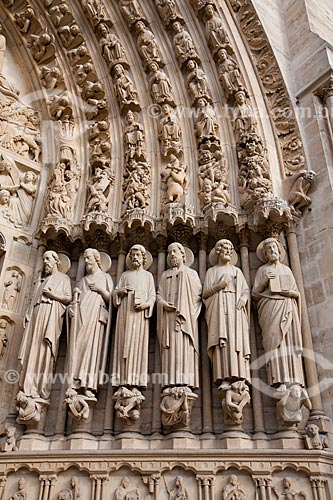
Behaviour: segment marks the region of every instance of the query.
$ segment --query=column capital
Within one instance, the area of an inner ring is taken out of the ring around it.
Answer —
[[[331,73],[327,80],[315,91],[315,95],[316,95],[322,99],[325,104],[326,102],[329,97],[333,97],[333,73]]]

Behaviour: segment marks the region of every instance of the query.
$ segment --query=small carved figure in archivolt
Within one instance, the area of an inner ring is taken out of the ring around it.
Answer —
[[[89,195],[87,205],[87,213],[94,212],[106,213],[107,212],[111,194],[111,189],[113,185],[114,181],[114,177],[111,173],[108,168],[103,168],[97,165],[94,170],[94,173],[92,178],[88,185]]]
[[[218,52],[218,66],[219,78],[227,97],[231,96],[242,88],[244,84],[242,80],[239,67],[237,63],[228,53],[226,49],[220,49]]]
[[[206,36],[208,43],[214,54],[216,54],[220,48],[225,48],[230,51],[232,51],[232,48],[230,44],[230,41],[225,28],[222,19],[218,15],[215,9],[215,6],[211,4],[208,4],[204,11],[206,21],[205,22],[205,30]]]
[[[186,62],[190,60],[199,61],[199,57],[197,52],[193,41],[191,36],[188,31],[186,31],[184,27],[179,21],[173,23],[173,30],[176,32],[173,38],[173,42],[175,50],[176,57],[177,57],[181,66],[183,66]]]
[[[148,67],[150,63],[155,62],[159,65],[162,64],[162,56],[156,39],[154,35],[145,25],[142,21],[136,23],[135,27],[137,35],[137,44],[138,50],[140,55],[143,60],[145,67]]]
[[[118,99],[121,109],[125,111],[129,109],[138,110],[140,109],[140,105],[138,101],[138,95],[136,90],[132,81],[126,73],[122,65],[118,63],[113,69],[113,78],[115,87],[116,95]]]
[[[129,24],[130,25],[142,19],[145,19],[145,16],[138,0],[120,0],[119,2],[119,6],[122,13],[125,18]]]
[[[126,162],[134,159],[138,161],[140,160],[144,160],[146,156],[145,147],[146,149],[144,131],[142,124],[136,120],[136,114],[129,110],[126,115],[126,125],[124,133],[125,156]]]
[[[213,107],[209,104],[205,98],[199,98],[197,102],[198,109],[195,115],[195,126],[196,136],[200,139],[211,136],[216,137],[219,127],[216,119],[216,115]]]
[[[163,104],[161,109],[162,113],[159,130],[159,138],[161,142],[162,150],[162,154],[165,156],[169,156],[170,154],[174,154],[178,157],[182,150],[181,136],[182,138],[182,132],[180,123],[175,111],[171,107],[169,104]]]
[[[159,12],[161,18],[166,26],[167,26],[178,19],[182,19],[182,17],[176,4],[176,0],[155,0],[157,8]]]
[[[189,90],[190,95],[192,99],[192,104],[195,104],[198,99],[205,98],[208,102],[211,98],[208,86],[207,78],[203,70],[200,68],[195,60],[189,60],[187,64],[187,68],[189,72],[187,78],[187,83]]]
[[[172,86],[169,78],[165,72],[159,68],[159,65],[154,61],[149,63],[150,77],[149,82],[151,94],[154,99],[155,103],[162,105],[162,104],[166,103],[172,106],[175,106],[175,102],[173,94]]]
[[[60,69],[56,66],[52,67],[44,66],[41,69],[40,77],[43,87],[47,89],[48,90],[52,90],[56,88],[59,84],[61,81],[62,77],[62,73]]]
[[[189,180],[187,176],[187,165],[181,163],[179,159],[175,155],[171,155],[169,163],[166,167],[161,173],[162,182],[166,183],[167,193],[167,200],[172,203],[179,203],[184,196],[189,184]]]
[[[236,92],[235,97],[236,105],[234,113],[234,124],[235,130],[238,140],[246,133],[250,133],[255,131],[256,123],[257,123],[251,106],[246,103],[246,94],[244,90],[240,90]]]
[[[55,51],[54,36],[45,31],[38,35],[30,35],[27,46],[30,48],[33,57],[37,63],[42,64],[46,64],[53,60],[55,56]]]

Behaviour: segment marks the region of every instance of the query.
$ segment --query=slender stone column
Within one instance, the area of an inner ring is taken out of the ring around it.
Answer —
[[[142,477],[143,483],[148,486],[149,497],[151,495],[153,495],[153,500],[159,500],[159,491],[160,475],[156,474],[152,474],[152,475]]]
[[[214,484],[215,478],[214,476],[206,475],[197,475],[196,478],[198,485],[199,500],[213,500],[214,498]]]
[[[52,499],[54,487],[57,479],[55,475],[48,476],[44,475],[40,475],[39,477],[40,483],[39,496],[39,500],[50,500]]]
[[[161,392],[161,382],[160,384],[157,379],[153,381],[153,397],[152,420],[152,432],[159,433],[162,431],[161,425],[160,396]],[[166,264],[166,251],[165,247],[166,243],[165,238],[160,237],[158,241],[159,245],[158,251],[157,270],[157,287],[158,287],[162,273],[164,272]],[[161,372],[160,348],[156,333],[155,337],[154,360],[154,375],[158,376]]]
[[[327,480],[320,477],[315,477],[311,476],[310,479],[311,484],[315,500],[328,500],[327,497],[326,493],[325,488],[327,481]]]
[[[272,480],[271,476],[259,475],[253,475],[252,478],[255,484],[256,489],[257,493],[256,499],[259,500],[272,500],[272,489],[271,484]]]
[[[212,398],[211,381],[211,375],[207,350],[207,345],[208,341],[207,334],[207,326],[203,315],[201,318],[201,343],[200,347],[201,351],[201,356],[202,376],[201,387],[206,389],[201,390],[202,400],[202,407],[205,411],[202,411],[202,426],[203,432],[208,433],[213,432]],[[200,239],[199,260],[199,278],[203,284],[204,280],[207,268],[206,243],[206,238],[203,234]]]
[[[6,476],[0,476],[0,500],[2,500],[4,492],[6,481]]]
[[[263,409],[260,388],[252,386],[252,401],[254,424],[254,432],[265,432]],[[248,229],[243,229],[240,234],[240,245],[241,267],[246,280],[251,290],[250,264],[249,263],[249,234]],[[257,359],[258,355],[257,351],[255,327],[253,317],[253,313],[250,316],[250,336],[251,358],[252,360]],[[260,385],[260,377],[258,369],[252,369],[252,377],[256,379],[258,385]]]
[[[104,431],[107,435],[113,432],[114,424],[114,420],[113,401],[112,397],[114,392],[112,386],[110,379],[107,386],[106,403],[104,418]],[[118,254],[117,267],[117,281],[116,285],[118,285],[121,276],[125,269],[126,253],[123,249],[123,243],[121,239],[120,244],[120,250]],[[112,366],[112,358],[110,361],[110,366],[109,375],[111,374]]]
[[[304,357],[304,363],[307,382],[310,389],[312,388],[311,394],[309,394],[312,406],[311,416],[324,416],[322,401],[321,395],[319,391],[319,383],[315,361],[312,356],[309,355],[313,353],[313,345],[310,324],[307,309],[300,260],[295,226],[291,223],[287,231],[287,237],[291,267],[300,293],[301,301],[301,315],[303,347],[308,351]]]
[[[91,500],[105,500],[106,495],[105,488],[105,484],[108,479],[108,475],[104,474],[96,474],[91,476],[92,486]]]
[[[331,128],[332,138],[333,141],[333,73],[329,78],[315,93],[317,95],[322,99],[323,103],[327,110],[328,116],[328,120]]]

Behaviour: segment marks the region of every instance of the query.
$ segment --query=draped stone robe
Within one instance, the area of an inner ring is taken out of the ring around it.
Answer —
[[[269,284],[261,293],[257,292],[261,282],[265,279],[267,272],[272,272],[283,279],[288,281],[288,291],[298,291],[294,277],[290,268],[280,263],[275,266],[268,263],[259,268],[256,273],[253,291],[254,299],[258,301],[258,308],[259,322],[262,332],[262,340],[264,349],[267,356],[267,362],[269,382],[271,385],[286,384],[299,384],[304,385],[304,380],[302,360],[302,339],[300,319],[300,300],[286,297],[276,292],[271,291]]]
[[[93,274],[84,276],[79,283],[79,289],[81,290],[78,323],[78,327],[75,333],[73,358],[74,358],[73,377],[76,384],[76,388],[84,388],[96,391],[99,384],[99,374],[103,372],[105,368],[103,365],[104,359],[104,352],[107,347],[110,323],[111,299],[111,295],[113,288],[113,283],[110,275],[102,271],[98,271]],[[108,305],[105,301],[100,293],[90,290],[89,285],[93,283],[97,284],[110,293],[110,301]],[[70,334],[74,334],[72,330]]]
[[[250,353],[249,336],[249,307],[235,308],[241,296],[246,295],[247,299],[247,306],[249,306],[250,293],[248,285],[241,270],[231,265],[224,266],[217,265],[207,270],[204,285],[204,295],[222,280],[225,275],[231,276],[231,280],[224,289],[214,293],[204,300],[206,307],[206,319],[208,327],[208,354],[212,362],[214,381],[218,383],[226,379],[243,379],[250,381],[249,357]],[[224,347],[220,347],[220,338],[225,342]]]
[[[39,396],[44,399],[48,399],[50,394],[52,383],[52,373],[57,356],[59,339],[61,333],[66,306],[62,303],[58,301],[45,296],[42,289],[47,288],[54,293],[58,295],[67,296],[69,301],[71,297],[71,286],[70,279],[65,273],[57,272],[54,274],[50,275],[43,280],[38,288],[34,299],[32,311],[24,333],[23,341],[20,350],[18,358],[20,360],[23,370],[23,380],[20,386],[26,395],[35,397]]]
[[[198,318],[201,307],[201,283],[197,272],[186,266],[178,268],[172,268],[163,272],[160,283],[158,294],[158,336],[160,345],[162,365],[162,386],[182,385],[194,388],[199,388],[199,375],[198,360],[199,356],[198,327]],[[163,307],[161,300],[172,303],[176,307],[175,311],[168,312]]]
[[[113,385],[123,385],[147,387],[148,359],[149,323],[149,318],[151,317],[156,297],[153,277],[151,273],[143,269],[137,271],[135,270],[125,271],[122,275],[116,290],[113,295],[115,307],[119,307],[117,317],[112,369]],[[134,291],[129,291],[127,295],[122,297],[118,297],[117,290],[125,287],[130,287]],[[148,303],[150,307],[141,311],[136,311],[134,307],[136,303],[141,303],[143,302]]]

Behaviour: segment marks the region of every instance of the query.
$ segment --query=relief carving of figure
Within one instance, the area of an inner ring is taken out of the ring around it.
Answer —
[[[43,87],[47,89],[47,90],[51,90],[55,89],[58,85],[61,79],[62,74],[60,69],[56,66],[52,67],[44,66],[41,69],[40,77]]]
[[[96,212],[105,213],[107,212],[111,194],[111,188],[114,182],[114,178],[108,168],[103,168],[99,166],[95,166],[94,174],[88,186],[89,192],[88,200],[87,205],[87,213]]]
[[[138,0],[120,0],[119,2],[119,6],[122,13],[125,18],[130,25],[142,19],[146,19]]]
[[[279,241],[274,238],[268,238],[257,246],[257,257],[265,264],[257,270],[252,294],[258,308],[259,322],[262,332],[262,340],[264,349],[267,356],[267,363],[269,382],[272,386],[278,386],[282,384],[291,385],[304,385],[304,380],[302,362],[302,338],[300,318],[300,295],[294,277],[290,268],[281,263],[284,256],[284,250]]]
[[[71,19],[70,9],[68,3],[64,1],[62,1],[59,5],[55,5],[50,7],[49,12],[49,14],[51,19],[53,23],[56,28],[59,28],[62,24]]]
[[[11,500],[28,500],[28,496],[26,490],[26,482],[24,478],[20,478],[18,481],[18,491],[17,491],[8,499]]]
[[[243,84],[241,76],[239,67],[235,60],[230,57],[225,49],[220,49],[218,52],[218,66],[219,78],[227,97],[231,96],[242,88]]]
[[[254,132],[257,123],[252,109],[246,102],[246,95],[244,90],[238,90],[235,95],[236,106],[234,116],[234,123],[236,135],[238,139],[242,137],[243,134],[248,133]]]
[[[222,401],[222,408],[224,416],[224,424],[234,426],[240,426],[243,421],[243,410],[247,403],[249,403],[251,398],[250,397],[249,388],[244,380],[238,380],[230,384],[227,382],[223,382],[219,389],[219,396]]]
[[[154,35],[145,25],[142,21],[136,23],[135,27],[137,35],[137,45],[139,53],[144,63],[145,67],[148,67],[150,63],[155,62],[159,65],[162,63],[162,56],[156,39]]]
[[[211,136],[216,137],[219,127],[216,119],[216,115],[213,107],[209,104],[205,98],[199,98],[197,102],[198,109],[195,118],[195,128],[196,136],[200,139]]]
[[[112,374],[118,378],[113,385],[118,386],[128,386],[147,387],[148,357],[149,323],[153,310],[156,297],[153,277],[151,273],[146,270],[152,264],[152,257],[142,245],[136,244],[131,247],[127,257],[128,270],[123,273],[117,286],[113,293],[113,303],[118,309],[113,356]]]
[[[233,381],[240,379],[250,382],[250,375],[249,314],[250,294],[249,287],[241,270],[234,265],[237,259],[232,242],[224,238],[217,242],[209,258],[214,266],[208,269],[205,278],[203,293],[203,297],[206,308],[206,319],[208,327],[208,353],[213,366],[213,379],[216,384],[221,384],[224,380]]]
[[[166,103],[172,106],[175,106],[175,102],[173,94],[172,86],[169,78],[165,72],[159,68],[158,64],[154,61],[149,63],[150,75],[149,82],[151,94],[155,102],[156,103],[161,105]]]
[[[114,493],[113,500],[141,500],[141,496],[138,489],[130,490],[129,487],[130,483],[130,479],[127,477],[123,477],[120,486],[116,489]]]
[[[208,3],[204,11],[206,20],[205,24],[205,28],[206,38],[210,47],[215,55],[220,48],[227,48],[231,49],[230,41],[225,28],[223,24],[222,20],[218,15],[213,5]]]
[[[138,388],[134,387],[129,388],[125,386],[121,386],[114,394],[112,398],[115,402],[114,407],[117,417],[123,422],[129,425],[138,420],[139,420],[140,416],[141,405],[145,398],[142,394]]]
[[[15,427],[7,426],[6,424],[5,428],[6,434],[5,442],[3,443],[1,451],[3,452],[7,452],[18,451],[18,448],[16,442],[16,431]]]
[[[326,436],[319,433],[319,427],[315,424],[308,424],[305,430],[306,434],[304,438],[305,440],[305,445],[306,449],[324,450],[329,450],[329,444],[328,440]]]
[[[100,375],[104,374],[110,326],[111,296],[113,289],[113,282],[109,273],[102,271],[101,254],[95,249],[90,248],[85,250],[84,255],[86,274],[81,280],[78,287],[81,293],[78,304],[70,308],[71,323],[70,334],[70,348],[68,354],[68,363],[73,373],[73,388],[84,390],[86,396],[91,397],[92,391],[96,391],[100,382]]]
[[[182,150],[182,146],[181,142],[182,132],[180,123],[178,117],[169,104],[163,104],[161,109],[162,115],[160,122],[159,133],[159,138],[161,142],[163,156],[169,156],[170,154],[174,154],[178,156]]]
[[[151,183],[151,176],[150,167],[147,163],[141,162],[136,163],[136,160],[131,160],[127,166],[127,170],[124,175],[123,189],[124,205],[124,210],[132,210],[138,208],[143,209],[149,205],[149,198],[148,187]]]
[[[186,31],[181,23],[177,21],[173,23],[173,29],[176,33],[173,38],[173,42],[176,56],[181,66],[183,66],[187,61],[191,60],[198,61],[199,57],[197,52],[193,41],[191,36],[188,31]]]
[[[99,41],[102,49],[102,53],[103,57],[110,66],[114,64],[121,63],[126,63],[126,56],[124,48],[121,43],[118,37],[114,34],[110,32],[107,26],[103,23],[101,23],[98,28],[100,33],[102,37]]]
[[[306,494],[305,493],[301,491],[297,492],[292,487],[292,482],[290,478],[284,478],[283,481],[283,489],[280,494],[278,492],[276,487],[273,487],[272,489],[276,496],[278,500],[306,500],[307,498]]]
[[[26,226],[31,218],[34,200],[37,189],[36,182],[37,184],[37,175],[32,171],[28,171],[20,175],[18,182],[13,185],[8,185],[2,188],[9,192],[11,196],[10,199],[10,209],[12,214],[13,221],[21,225]]]
[[[178,18],[182,17],[180,14],[177,6],[175,0],[154,0],[156,1],[156,5],[159,12],[161,18],[165,25],[167,26],[173,22]]]
[[[73,24],[63,26],[58,28],[58,33],[64,47],[69,50],[73,49],[79,46],[84,40],[80,28],[74,21]]]
[[[30,35],[28,42],[28,48],[30,48],[33,57],[38,64],[46,64],[52,61],[55,57],[55,51],[54,36],[45,31],[38,35]]]
[[[88,401],[96,402],[98,400],[94,397],[90,397],[83,394],[78,394],[76,390],[70,388],[65,392],[65,397],[64,404],[69,406],[67,407],[71,413],[73,418],[78,421],[83,420],[87,420],[89,417],[89,406]]]
[[[195,60],[189,60],[187,64],[187,68],[189,72],[187,78],[187,84],[189,89],[189,93],[192,99],[192,104],[194,104],[198,99],[203,98],[210,100],[210,93],[208,88],[208,84],[206,76],[203,70],[200,68]]]
[[[138,95],[133,83],[126,73],[122,65],[118,64],[113,68],[113,75],[116,95],[118,99],[120,106],[122,110],[131,109],[141,109],[138,100]]]
[[[126,162],[133,160],[144,160],[146,156],[146,150],[144,131],[142,124],[136,120],[136,116],[130,109],[126,115],[126,125],[124,133],[125,158]]]
[[[176,476],[175,481],[175,488],[169,489],[165,481],[165,485],[169,496],[169,500],[189,500],[189,497],[187,491],[184,486],[184,481],[182,477],[180,476]]]
[[[60,162],[55,165],[48,188],[47,195],[48,214],[55,215],[65,219],[70,219],[72,215],[75,199],[79,186],[80,179],[78,174],[68,168],[65,162]]]
[[[20,32],[26,34],[30,31],[32,24],[35,19],[35,12],[33,8],[29,6],[23,11],[18,13],[14,13],[14,17],[16,25],[17,25]]]
[[[158,314],[158,335],[161,353],[163,379],[162,386],[189,386],[193,388],[199,388],[199,380],[198,363],[199,357],[198,326],[197,322],[201,307],[201,294],[202,286],[197,272],[186,265],[187,259],[184,246],[179,243],[171,243],[168,248],[168,260],[171,267],[162,274],[157,296]]]
[[[229,482],[222,490],[222,500],[246,500],[245,492],[242,490],[238,482],[237,476],[233,475],[232,474],[229,478]]]
[[[19,293],[21,290],[23,278],[21,272],[16,269],[12,269],[14,270],[9,271],[9,277],[7,272],[7,277],[4,282],[4,288],[2,304],[2,308],[7,310],[14,311]]]
[[[25,315],[25,329],[21,346],[18,357],[21,364],[23,376],[20,381],[20,388],[26,396],[48,400],[51,390],[53,369],[57,356],[59,339],[61,334],[65,310],[71,299],[71,289],[70,278],[65,274],[59,271],[60,259],[57,253],[53,251],[46,251],[43,256],[43,266],[44,278],[36,290],[30,308]]]
[[[167,193],[166,193],[168,202],[175,203],[180,203],[187,189],[189,184],[189,180],[187,176],[187,165],[181,163],[179,159],[173,154],[170,157],[170,161],[166,167],[161,173],[162,182],[166,184]]]
[[[276,405],[278,422],[281,429],[297,429],[298,424],[302,421],[302,408],[303,406],[310,410],[312,409],[312,405],[308,395],[305,389],[296,384],[297,385],[291,385],[288,389],[285,384],[281,384],[274,396],[279,400]]]
[[[8,341],[8,331],[7,333],[9,323],[8,322],[5,318],[0,318],[0,359],[4,356],[6,348]]]

